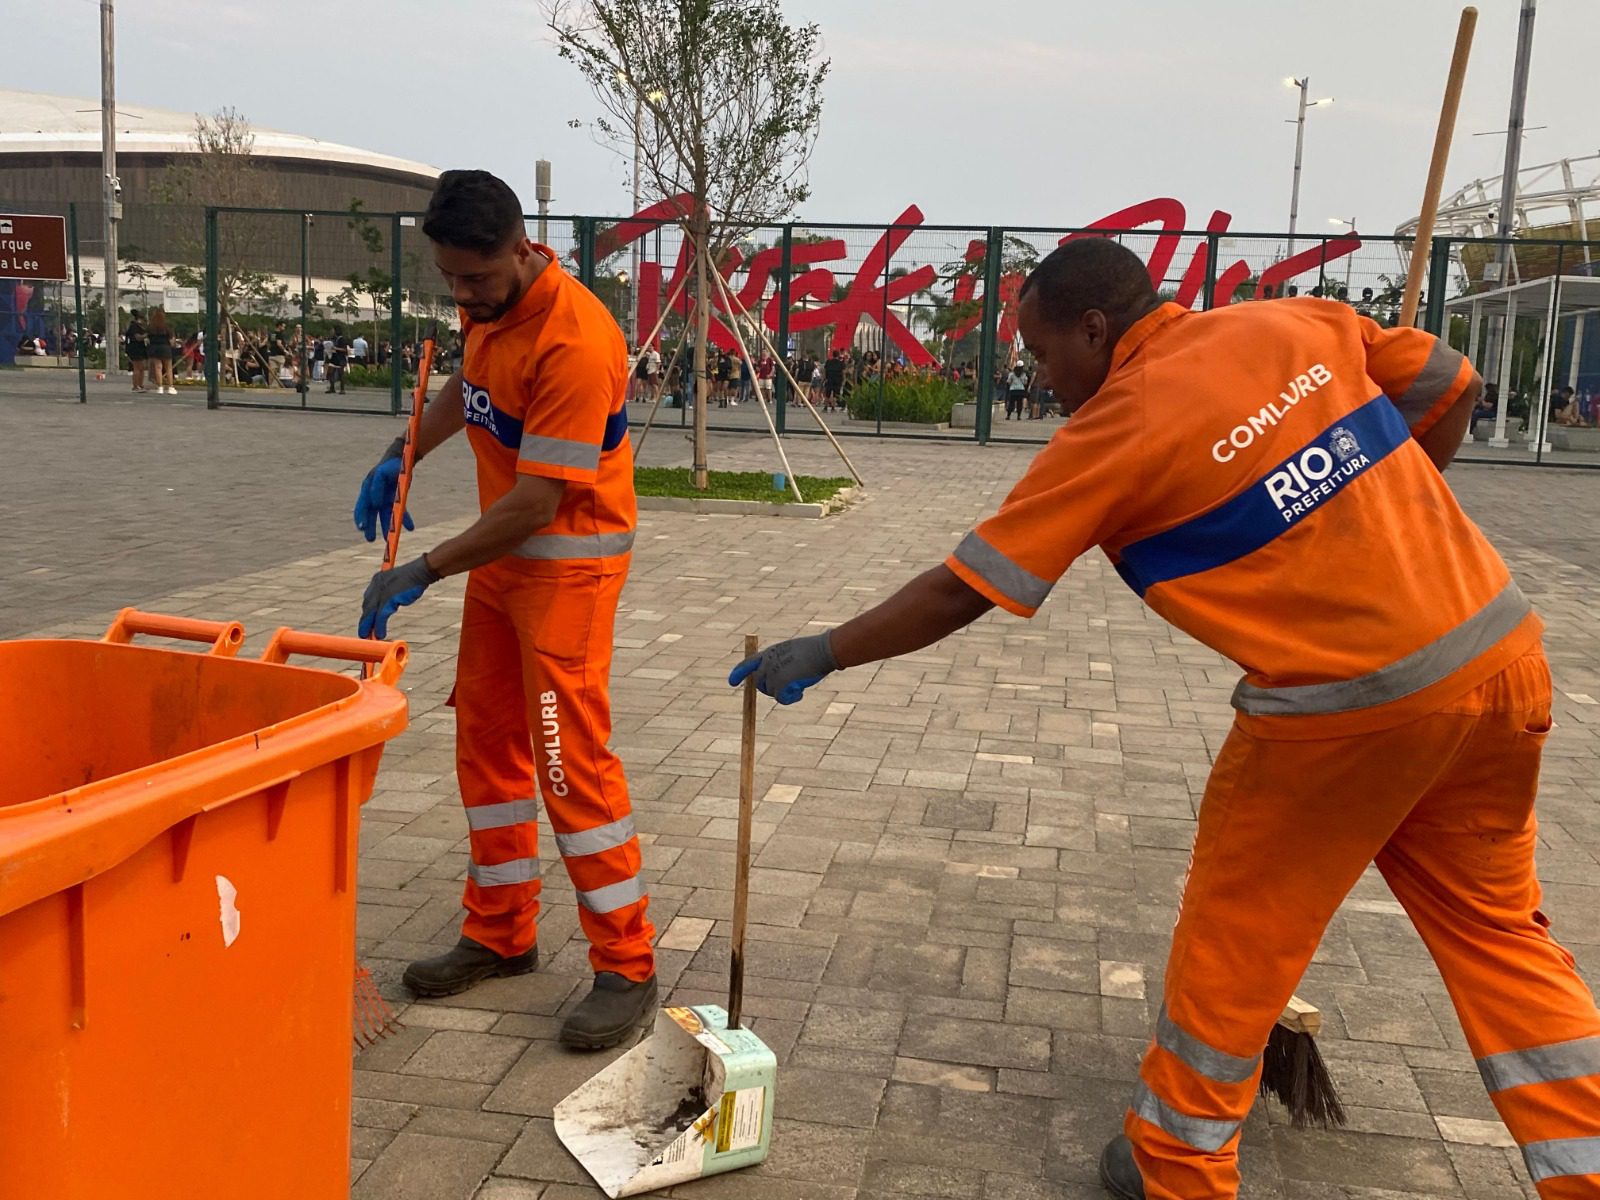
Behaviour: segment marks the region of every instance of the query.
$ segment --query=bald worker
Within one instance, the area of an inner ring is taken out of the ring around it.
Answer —
[[[1082,239],[1057,248],[1029,277],[1021,295],[1020,332],[1072,420],[1051,439],[995,515],[967,535],[947,559],[871,610],[829,632],[776,644],[732,671],[785,704],[833,671],[919,650],[998,607],[1030,617],[1076,557],[1097,545],[1150,608],[1245,670],[1232,698],[1237,715],[1207,785],[1165,979],[1164,999],[1123,1129],[1101,1157],[1102,1181],[1119,1198],[1219,1200],[1237,1195],[1239,1131],[1255,1095],[1267,1038],[1343,898],[1374,860],[1423,938],[1443,975],[1487,1088],[1545,1200],[1600,1196],[1600,1013],[1539,908],[1533,808],[1552,695],[1539,621],[1494,549],[1462,511],[1441,474],[1461,442],[1482,382],[1460,353],[1419,329],[1383,329],[1348,306],[1307,298],[1194,313],[1159,299],[1138,256],[1107,239]]]

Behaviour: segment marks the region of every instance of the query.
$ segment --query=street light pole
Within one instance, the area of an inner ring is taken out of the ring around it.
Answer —
[[[1356,230],[1357,220],[1353,217],[1347,220],[1340,218],[1329,218],[1330,223],[1348,228],[1353,235]],[[1346,255],[1346,269],[1345,294],[1344,298],[1348,303],[1350,293],[1351,271],[1353,255]]]
[[[1289,77],[1284,80],[1285,84],[1297,88],[1299,92],[1297,117],[1294,122],[1297,126],[1290,213],[1289,218],[1287,257],[1295,253],[1299,195],[1302,171],[1303,145],[1307,108],[1331,103],[1334,98],[1328,97],[1312,101],[1308,100],[1309,77],[1302,77]]]
[[[1299,91],[1293,177],[1288,232],[1288,256],[1293,256],[1295,249],[1295,234],[1297,226],[1298,204],[1302,170],[1303,148],[1309,77],[1296,80],[1295,85]]]
[[[103,208],[104,212],[105,343],[108,378],[116,375],[120,367],[119,322],[118,302],[119,284],[117,231],[121,212],[120,194],[121,190],[116,167],[114,13],[113,0],[100,0],[101,31]]]

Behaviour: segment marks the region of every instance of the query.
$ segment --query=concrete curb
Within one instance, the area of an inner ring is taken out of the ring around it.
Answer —
[[[842,489],[827,501],[819,503],[796,503],[776,504],[763,501],[652,496],[638,495],[637,502],[639,511],[660,511],[689,512],[705,515],[754,515],[790,518],[819,519],[846,508],[857,499],[857,490],[854,486]]]

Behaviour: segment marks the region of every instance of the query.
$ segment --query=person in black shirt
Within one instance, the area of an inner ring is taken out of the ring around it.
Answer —
[[[328,383],[327,394],[333,394],[337,388],[339,394],[345,394],[344,375],[349,358],[350,342],[340,325],[335,324],[332,342],[332,350],[327,369]]]
[[[132,391],[145,391],[145,375],[148,356],[148,331],[143,321],[141,310],[133,309],[130,314],[130,320],[124,332],[124,343],[132,375]]]
[[[290,354],[284,323],[280,321],[275,327],[268,342],[268,359],[271,382],[287,387],[289,383],[283,377],[283,371],[289,360]]]
[[[824,365],[824,398],[823,411],[836,411],[843,384],[846,365],[841,351],[835,350]]]

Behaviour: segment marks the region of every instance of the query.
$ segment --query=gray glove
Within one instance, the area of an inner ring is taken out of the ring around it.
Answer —
[[[386,638],[386,621],[402,606],[411,604],[421,597],[427,587],[441,578],[427,563],[423,555],[407,563],[388,570],[381,570],[373,576],[363,597],[362,613],[358,626],[359,637]]]
[[[799,701],[807,689],[839,668],[831,647],[830,632],[787,640],[766,647],[756,656],[743,660],[729,675],[729,686],[737,686],[752,675],[758,691],[786,705]]]

